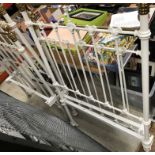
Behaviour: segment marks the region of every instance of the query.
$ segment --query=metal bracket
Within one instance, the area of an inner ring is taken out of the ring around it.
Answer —
[[[137,50],[136,49],[135,54],[141,56],[141,50]]]
[[[111,27],[108,29],[110,33],[116,36],[117,35],[122,32],[122,29],[118,27],[117,28]]]
[[[81,47],[85,47],[86,46],[86,42],[82,40],[80,40],[76,43]]]
[[[122,111],[122,115],[123,114],[127,115],[128,114],[128,110],[127,109],[123,109]]]
[[[74,29],[75,31],[76,25],[74,23],[70,22],[67,24],[67,26],[68,30],[73,33]]]
[[[89,35],[91,35],[92,36],[95,32],[96,28],[97,30],[96,26],[88,26],[87,24],[86,28],[88,31]]]
[[[56,95],[52,96],[51,97],[47,99],[45,103],[49,105],[50,107],[54,105],[54,104],[57,100],[58,96]]]
[[[116,54],[121,55],[123,55],[127,49],[124,47],[118,47],[117,50],[115,46],[116,52]]]
[[[52,27],[56,32],[58,29],[58,23],[53,23],[51,22]]]
[[[43,30],[45,26],[42,24],[44,24],[43,21],[37,21],[37,23],[40,29]],[[53,23],[52,22],[52,24],[53,24]]]

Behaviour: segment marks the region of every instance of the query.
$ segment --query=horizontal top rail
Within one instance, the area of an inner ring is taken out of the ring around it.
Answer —
[[[76,25],[72,23],[68,23],[68,29],[73,30],[81,30],[85,31],[100,32],[110,33],[117,34],[121,34],[132,35],[137,36],[138,34],[138,30],[133,30],[129,31],[127,30],[123,30],[120,28],[116,28],[110,27],[107,29],[103,29],[99,28],[99,29],[95,26],[84,26],[86,27],[76,26]],[[56,23],[57,24],[51,23],[35,22],[37,23],[30,21],[26,21],[25,24],[30,25],[38,26],[43,27],[59,28],[66,28],[66,26],[64,25],[59,25]]]

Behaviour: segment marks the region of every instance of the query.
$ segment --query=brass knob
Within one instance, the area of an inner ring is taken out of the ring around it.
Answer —
[[[8,35],[10,39],[14,42],[18,41],[17,40],[17,38],[15,32],[9,32]]]
[[[5,31],[10,32],[11,31],[11,27],[7,24],[3,25],[2,29]]]
[[[6,14],[6,11],[3,5],[1,3],[0,8],[0,15],[2,16]]]
[[[140,5],[139,3],[139,14],[141,15],[145,15],[149,13],[149,4],[145,3],[141,3]]]
[[[26,10],[26,5],[21,3],[17,3],[16,5],[19,11],[22,12]]]
[[[9,25],[5,25],[7,26],[3,27],[3,30],[9,32],[11,31],[11,27]]]
[[[34,22],[38,21],[37,20],[37,15],[31,12],[29,15],[30,19]]]
[[[11,31],[11,27],[4,21],[0,21],[0,26],[3,30],[8,32]]]
[[[31,12],[31,13],[28,14],[28,15],[32,21],[32,22],[36,22],[37,20],[37,15]],[[35,30],[39,28],[37,25],[35,25],[33,26]]]

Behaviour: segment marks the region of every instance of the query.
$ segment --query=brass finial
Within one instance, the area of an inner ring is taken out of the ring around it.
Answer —
[[[4,21],[0,21],[0,26],[3,30],[8,32],[11,31],[11,27]]]
[[[11,31],[11,27],[9,25],[5,25],[7,26],[3,27],[3,30],[9,32]]]
[[[145,15],[149,13],[149,4],[147,3],[143,3],[139,4],[139,14],[141,15]]]
[[[1,3],[0,8],[0,15],[2,15],[2,16],[6,14],[6,11],[3,5]]]
[[[26,10],[26,4],[18,3],[16,5],[20,12],[22,12]]]
[[[38,21],[37,20],[37,15],[31,12],[29,15],[30,19],[34,22]]]
[[[14,42],[18,41],[17,40],[17,38],[15,32],[12,32],[12,31],[8,33],[9,38]]]
[[[31,12],[31,13],[28,14],[29,18],[33,21],[31,22],[36,22],[37,20],[37,15]],[[37,29],[40,28],[36,25],[32,26],[35,28],[33,29]]]

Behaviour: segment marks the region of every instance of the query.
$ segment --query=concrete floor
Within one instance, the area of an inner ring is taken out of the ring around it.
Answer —
[[[79,124],[78,128],[86,134],[91,137],[98,142],[104,146],[108,149],[112,151],[119,151],[124,152],[128,151],[132,152],[133,151],[137,151],[141,145],[139,140],[132,136],[122,132],[117,129],[114,128],[109,126],[106,124],[95,119],[88,115],[81,112],[78,113],[80,114],[76,117],[74,117],[75,121]],[[9,83],[5,82],[0,85],[0,89],[11,96],[15,97],[17,99],[27,103],[28,104],[30,104],[41,107],[42,108],[47,111],[47,112],[57,116],[66,121],[67,121],[67,118],[63,110],[63,109],[58,108],[55,105],[50,108],[50,107],[45,104],[43,100],[34,95],[33,94],[31,98],[29,98],[23,90],[17,86],[11,83]]]

